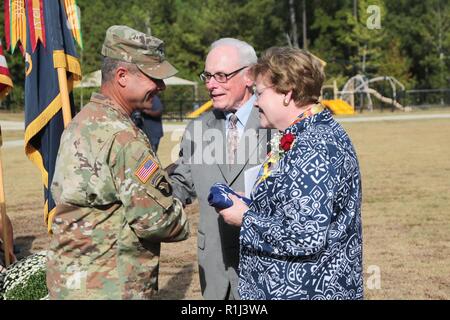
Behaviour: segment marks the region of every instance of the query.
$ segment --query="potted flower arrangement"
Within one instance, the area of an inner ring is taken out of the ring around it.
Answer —
[[[45,299],[48,294],[46,283],[46,251],[41,251],[16,262],[7,268],[5,272],[0,273],[0,299],[9,300],[36,300]]]

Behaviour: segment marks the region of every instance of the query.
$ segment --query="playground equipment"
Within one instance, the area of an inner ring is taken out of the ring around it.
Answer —
[[[406,107],[397,101],[398,97],[398,93],[405,90],[405,88],[403,84],[393,77],[389,76],[381,76],[370,79],[360,74],[359,74],[352,77],[346,82],[341,91],[338,90],[336,82],[335,80],[332,85],[325,85],[322,89],[322,97],[324,89],[331,88],[333,89],[333,99],[325,99],[320,101],[334,114],[339,115],[351,115],[355,113],[355,96],[359,97],[360,109],[364,108],[365,101],[367,101],[367,108],[369,111],[373,111],[373,106],[372,97],[373,97],[386,104],[388,104],[402,111],[410,111],[411,107]],[[388,84],[392,93],[392,97],[386,97],[369,85],[384,82]],[[208,101],[200,107],[187,115],[187,118],[193,119],[212,108],[212,101]]]
[[[189,119],[193,119],[196,118],[202,114],[212,108],[212,100],[209,100],[201,106],[187,115],[188,120]]]
[[[409,111],[409,108],[405,107],[397,101],[399,91],[404,91],[405,89],[403,84],[393,77],[389,76],[383,76],[370,79],[360,74],[358,74],[350,78],[346,83],[341,91],[334,90],[334,94],[351,105],[355,107],[355,95],[359,95],[361,99],[361,109],[363,109],[365,100],[367,100],[367,108],[369,111],[373,111],[373,107],[372,96],[384,103],[389,104],[402,111]],[[369,86],[379,82],[387,82],[389,85],[392,92],[392,97],[383,96],[380,92]]]
[[[355,113],[354,107],[349,104],[345,101],[341,99],[335,99],[331,100],[321,100],[322,104],[329,109],[333,114],[338,115],[351,115]]]

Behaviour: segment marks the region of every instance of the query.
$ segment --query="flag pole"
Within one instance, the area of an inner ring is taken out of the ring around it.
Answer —
[[[9,238],[8,229],[6,215],[6,209],[4,192],[3,173],[1,155],[2,137],[1,130],[1,126],[0,129],[0,204],[1,218],[3,230],[2,231],[3,235],[3,239],[4,251],[6,267],[10,266],[10,256],[9,247],[10,249]]]
[[[62,67],[58,67],[57,69],[61,100],[62,102],[62,108],[64,124],[65,129],[72,119],[71,112],[71,108],[68,89],[67,78],[66,69]]]

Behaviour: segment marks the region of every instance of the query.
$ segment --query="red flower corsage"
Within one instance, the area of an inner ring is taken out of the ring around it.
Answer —
[[[281,149],[286,152],[290,150],[295,139],[295,136],[291,133],[287,133],[283,135],[280,141],[280,149]]]

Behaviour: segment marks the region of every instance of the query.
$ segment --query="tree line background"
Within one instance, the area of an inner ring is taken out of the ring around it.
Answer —
[[[83,75],[99,69],[101,65],[101,48],[107,28],[115,24],[123,24],[142,31],[151,30],[152,34],[164,40],[166,44],[166,57],[180,70],[177,76],[199,82],[198,76],[203,70],[205,57],[210,44],[221,37],[233,37],[247,41],[254,46],[258,54],[272,46],[297,45],[310,51],[327,62],[327,85],[336,80],[340,89],[348,78],[358,73],[363,73],[370,77],[387,75],[395,77],[409,89],[450,88],[450,0],[369,0],[168,0],[77,0],[81,13],[81,25],[84,48],[77,50],[81,58]],[[5,102],[10,109],[19,110],[23,108],[24,96],[24,61],[19,50],[12,54],[3,47],[15,88]],[[367,12],[368,5],[377,5],[381,11],[381,29],[369,29],[366,24],[371,14]],[[192,99],[192,92],[174,87],[166,90],[163,98]],[[5,47],[4,18],[3,13],[0,17],[0,34]],[[207,99],[206,92],[200,91],[200,98]]]

